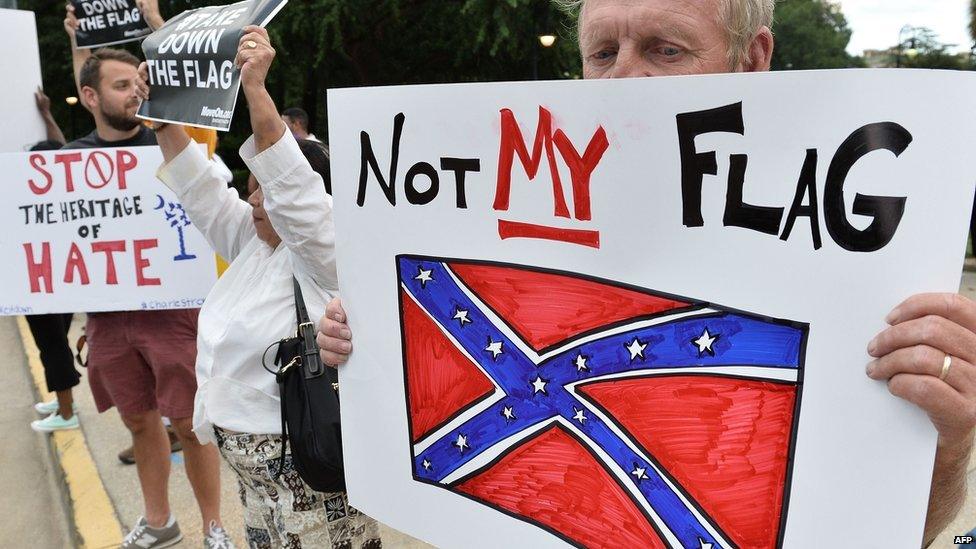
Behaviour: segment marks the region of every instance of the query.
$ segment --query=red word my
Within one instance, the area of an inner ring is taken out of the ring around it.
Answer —
[[[558,151],[570,172],[575,220],[588,222],[591,218],[590,191],[591,176],[609,145],[605,130],[601,125],[596,130],[581,155],[562,129],[553,130],[552,114],[540,105],[538,125],[530,154],[521,130],[511,109],[501,109],[501,134],[495,199],[493,206],[496,211],[505,211],[509,210],[513,162],[517,155],[529,180],[533,180],[538,173],[544,151],[548,162],[554,205],[554,216],[570,218],[554,149]],[[599,248],[599,235],[597,231],[562,228],[500,220],[498,224],[499,234],[502,239],[520,237],[562,241]]]

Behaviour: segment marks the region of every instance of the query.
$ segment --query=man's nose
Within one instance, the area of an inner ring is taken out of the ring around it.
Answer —
[[[609,78],[625,78],[654,76],[654,68],[650,62],[639,48],[621,48],[618,53],[612,70]]]

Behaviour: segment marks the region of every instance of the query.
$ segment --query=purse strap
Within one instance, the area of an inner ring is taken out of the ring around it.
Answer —
[[[298,327],[298,336],[302,341],[302,369],[307,379],[317,377],[324,373],[324,366],[321,361],[317,344],[315,338],[315,325],[309,319],[301,288],[297,278],[293,276],[295,304]]]
[[[300,369],[307,380],[325,374],[326,369],[321,360],[315,337],[315,327],[309,318],[300,285],[297,278],[293,277],[296,317],[298,326],[297,336],[301,342]],[[272,476],[275,480],[283,473],[285,466],[285,460],[289,439],[287,420],[287,392],[285,386],[286,375],[289,375],[285,367],[281,364],[281,368],[276,375],[280,390],[280,404],[282,443],[277,470]],[[334,390],[337,384],[336,380],[330,372],[330,377]],[[295,375],[294,371],[290,375]]]

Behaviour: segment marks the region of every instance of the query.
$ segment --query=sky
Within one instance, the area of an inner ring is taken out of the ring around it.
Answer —
[[[968,51],[971,43],[967,28],[969,0],[838,0],[853,32],[848,52],[858,56],[866,49],[885,49],[898,43],[899,30],[906,24],[927,27],[938,33],[940,41],[944,43],[957,44],[953,51]]]

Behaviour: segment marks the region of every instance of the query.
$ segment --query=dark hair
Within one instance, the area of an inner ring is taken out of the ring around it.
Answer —
[[[64,147],[65,144],[59,141],[55,140],[45,140],[37,143],[30,147],[29,151],[33,152],[36,151],[45,151],[58,150]]]
[[[322,143],[310,140],[300,139],[297,142],[300,149],[314,171],[322,177],[327,193],[331,195],[332,193],[330,177],[330,155],[327,147]]]
[[[282,113],[282,116],[286,116],[297,123],[307,132],[309,129],[309,117],[306,111],[298,107],[286,108]]]
[[[91,56],[86,59],[79,72],[79,83],[80,87],[89,87],[97,91],[101,80],[100,68],[103,61],[116,61],[129,64],[138,67],[140,63],[139,59],[135,56],[127,51],[113,48],[101,48],[92,53]]]

